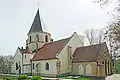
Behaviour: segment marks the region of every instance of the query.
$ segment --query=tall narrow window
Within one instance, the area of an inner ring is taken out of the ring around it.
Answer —
[[[36,37],[37,41],[39,41],[39,34],[37,34]]]
[[[26,60],[26,56],[25,54],[25,58]]]
[[[30,37],[30,44],[31,42],[31,35]]]
[[[105,60],[105,73],[107,76],[107,60]]]
[[[49,70],[49,65],[50,64],[46,63],[46,70]]]
[[[16,70],[18,70],[18,63],[16,63]]]
[[[88,64],[86,66],[86,75],[91,75],[91,66],[92,65]]]
[[[48,42],[48,36],[46,34],[45,39],[45,41]]]
[[[33,64],[33,70],[34,68],[34,62]]]
[[[36,49],[40,48],[38,47],[38,43],[36,43]]]

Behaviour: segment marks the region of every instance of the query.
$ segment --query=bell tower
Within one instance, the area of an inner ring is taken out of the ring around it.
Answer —
[[[38,9],[32,24],[30,29],[28,33],[28,39],[26,41],[26,48],[28,48],[32,51],[36,51],[44,45],[44,44],[52,42],[51,34],[47,32],[44,32],[43,27],[45,27],[42,22],[40,17],[39,10],[40,9]]]

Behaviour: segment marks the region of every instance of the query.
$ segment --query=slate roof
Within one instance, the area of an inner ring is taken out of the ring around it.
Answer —
[[[102,54],[105,50],[106,49],[107,49],[106,43],[102,43],[100,44],[92,45],[88,46],[80,47],[76,49],[73,55],[73,62],[79,62],[92,61],[96,61],[97,60],[97,56],[100,54]]]
[[[42,27],[41,20],[40,19],[39,8],[38,10],[35,17],[31,27],[28,34],[34,32],[43,32]]]
[[[37,51],[35,55],[31,60],[35,61],[40,60],[52,59],[56,59],[56,54],[60,52],[65,46],[69,41],[71,37],[68,38],[60,40],[50,43],[46,44],[41,48]]]

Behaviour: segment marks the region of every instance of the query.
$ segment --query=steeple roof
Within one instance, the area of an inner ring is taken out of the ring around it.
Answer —
[[[39,9],[38,9],[35,17],[31,27],[28,34],[34,32],[43,32],[42,26],[40,18]]]

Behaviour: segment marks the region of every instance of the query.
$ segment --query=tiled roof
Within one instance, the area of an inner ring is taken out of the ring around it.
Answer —
[[[27,54],[33,54],[31,53],[33,52],[28,49],[24,49],[20,48],[18,49],[22,52],[20,53]]]
[[[55,59],[56,57],[57,52],[58,53],[63,49],[70,39],[71,38],[67,38],[65,39],[60,40],[50,43],[46,44],[36,52],[36,53],[32,60],[35,60],[33,61],[38,60],[42,60],[51,59]]]
[[[73,55],[73,62],[79,62],[92,61],[96,61],[98,55],[103,53],[103,51],[104,53],[106,46],[107,48],[106,43],[102,43],[100,44],[92,45],[88,46],[80,47],[76,49]]]
[[[39,8],[38,10],[35,17],[31,27],[28,34],[32,32],[43,32],[42,27],[42,26],[39,13]]]

